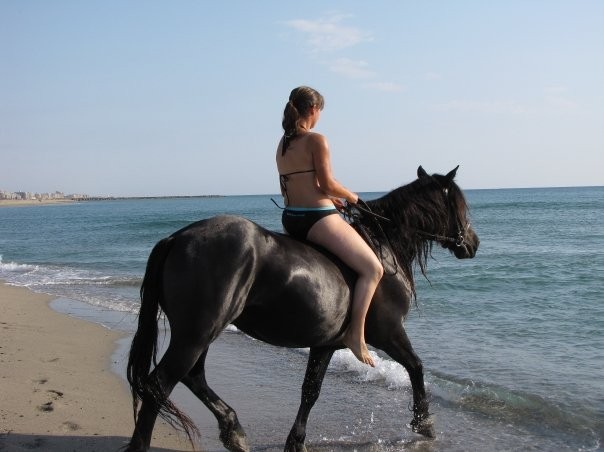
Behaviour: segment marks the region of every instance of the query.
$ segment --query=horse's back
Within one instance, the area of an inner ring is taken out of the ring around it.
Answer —
[[[233,323],[248,334],[275,345],[296,346],[316,345],[339,334],[348,312],[353,275],[336,260],[314,247],[285,235],[270,231],[245,218],[234,216],[217,216],[194,223],[171,235],[172,247],[165,263],[164,274],[165,310],[171,323],[187,323],[189,332],[210,329],[215,337],[228,323]]]

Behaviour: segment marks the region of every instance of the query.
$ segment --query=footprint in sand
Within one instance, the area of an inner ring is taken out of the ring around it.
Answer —
[[[76,431],[80,429],[81,428],[77,423],[69,421],[67,421],[62,424],[62,429],[65,431]]]
[[[43,385],[49,380],[45,378],[41,378],[39,379],[31,381],[35,384],[39,385]],[[34,387],[33,392],[35,393],[40,391],[39,389],[35,389]]]
[[[60,391],[54,390],[47,390],[47,393],[51,394],[51,396],[54,400],[58,400],[58,399],[63,397],[64,393]]]
[[[63,392],[55,390],[47,390],[47,392],[52,400],[43,404],[39,406],[38,405],[38,410],[42,411],[43,412],[50,412],[54,411],[54,409],[53,402],[63,397]]]
[[[54,409],[52,400],[39,406],[38,409],[39,410],[43,412],[52,412]]]

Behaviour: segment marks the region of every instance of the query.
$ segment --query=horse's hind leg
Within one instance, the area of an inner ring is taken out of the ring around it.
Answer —
[[[182,381],[208,408],[214,415],[218,421],[220,432],[220,438],[226,449],[233,451],[249,451],[249,447],[245,433],[239,422],[235,411],[227,404],[208,386],[205,375],[205,362],[207,354],[207,349],[199,358],[196,364],[182,380]]]
[[[306,425],[311,410],[319,396],[323,380],[330,361],[335,349],[331,348],[311,348],[304,380],[302,387],[301,403],[299,409],[296,419],[287,439],[285,447],[285,451],[306,451],[304,444],[306,434]]]
[[[189,371],[194,365],[204,348],[200,346],[176,344],[172,340],[164,355],[156,367],[149,376],[152,377],[157,376],[161,386],[165,398],[168,398],[175,386]],[[151,398],[146,398],[142,400],[140,409],[138,413],[135,428],[131,440],[126,448],[127,452],[141,451],[145,451],[149,449],[152,437],[152,433],[159,411],[158,401]]]

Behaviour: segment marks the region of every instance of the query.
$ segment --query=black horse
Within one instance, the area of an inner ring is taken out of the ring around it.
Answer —
[[[191,224],[157,243],[150,255],[141,289],[141,304],[137,330],[132,342],[127,369],[127,375],[133,397],[135,428],[126,450],[139,451],[149,449],[154,424],[157,416],[181,426],[189,438],[198,432],[194,424],[168,398],[175,385],[181,381],[208,407],[218,420],[221,440],[228,450],[249,450],[246,437],[235,412],[208,386],[205,376],[205,362],[209,346],[230,323],[249,335],[273,345],[298,348],[311,347],[299,410],[285,445],[287,451],[305,450],[306,423],[311,409],[318,398],[324,376],[333,353],[343,347],[341,340],[350,316],[351,293],[356,275],[336,258],[317,247],[265,229],[246,219],[232,216],[219,216]],[[459,258],[474,258],[479,241],[468,220],[468,208],[462,192],[453,180],[458,168],[445,175],[429,175],[419,166],[418,179],[377,199],[349,210],[352,223],[373,248],[384,264],[385,272],[372,301],[366,320],[366,341],[405,367],[409,374],[413,392],[412,430],[428,437],[435,437],[424,386],[422,362],[414,352],[403,326],[403,321],[415,296],[414,267],[424,273],[435,241]],[[172,330],[169,345],[158,365],[156,361],[159,316],[163,310]]]

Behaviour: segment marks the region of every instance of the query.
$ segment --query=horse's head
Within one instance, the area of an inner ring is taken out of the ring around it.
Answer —
[[[449,250],[459,259],[474,258],[479,245],[479,238],[471,226],[468,213],[468,207],[462,191],[454,181],[458,166],[446,175],[434,174],[430,175],[420,166],[417,171],[418,180],[430,196],[437,197],[432,201],[437,205],[441,205],[441,221],[432,223],[440,230],[425,231],[426,236],[441,244],[445,248]]]
[[[411,284],[411,289],[415,294],[412,263],[417,263],[422,273],[426,275],[428,259],[431,255],[433,243],[438,243],[451,251],[458,259],[473,258],[479,245],[479,240],[469,221],[468,208],[463,193],[454,181],[458,167],[445,175],[434,174],[430,175],[420,166],[417,171],[418,179],[409,184],[398,188],[377,199],[367,202],[359,215],[350,215],[359,231],[371,231],[363,234],[381,254],[383,249],[391,249]]]
[[[467,203],[461,190],[454,181],[457,168],[445,175],[436,174],[430,175],[420,166],[417,170],[417,179],[411,183],[393,190],[380,198],[369,201],[359,216],[351,215],[358,230],[371,232],[363,234],[379,252],[385,247],[391,249],[404,269],[409,281],[413,282],[412,262],[417,262],[422,273],[426,276],[427,262],[431,255],[433,242],[439,243],[450,251],[459,259],[474,258],[480,242],[470,223]]]

